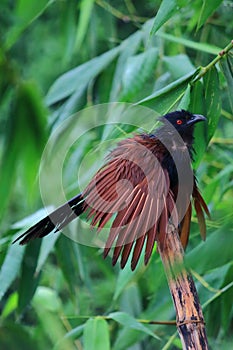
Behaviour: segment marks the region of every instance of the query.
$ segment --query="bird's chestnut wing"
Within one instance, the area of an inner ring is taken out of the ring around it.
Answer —
[[[85,209],[88,213],[88,218],[92,220],[91,224],[98,227],[100,231],[111,218],[112,220],[109,236],[106,242],[103,256],[107,256],[112,246],[114,246],[112,262],[115,264],[121,254],[121,267],[124,267],[129,257],[131,251],[133,251],[131,265],[133,270],[136,266],[145,243],[145,263],[147,263],[151,255],[156,240],[164,240],[167,229],[168,219],[172,220],[177,226],[177,215],[173,197],[170,189],[169,177],[167,171],[163,169],[157,157],[153,147],[149,147],[141,142],[141,138],[135,138],[122,141],[118,146],[111,154],[108,162],[95,176],[87,187],[83,194],[86,205]]]

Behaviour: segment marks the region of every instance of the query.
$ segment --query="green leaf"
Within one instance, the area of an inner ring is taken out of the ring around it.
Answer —
[[[233,114],[233,59],[229,54],[227,57],[223,58],[220,62],[221,67],[226,79],[227,83],[228,86],[227,91],[229,97],[229,101],[231,108]]]
[[[88,28],[89,22],[91,18],[92,9],[95,2],[94,0],[82,0],[80,4],[80,13],[78,25],[77,29],[76,44],[76,50],[80,49],[80,48],[82,44]]]
[[[164,114],[171,110],[175,104],[179,102],[183,96],[187,88],[187,84],[192,80],[197,71],[196,72],[192,72],[185,76],[168,85],[167,87],[163,88],[137,103],[155,110],[159,115]]]
[[[190,103],[190,93],[191,89],[190,85],[188,85],[182,98],[179,104],[178,109],[181,110],[181,109],[188,110],[188,107]]]
[[[196,69],[195,68],[191,62],[187,55],[181,54],[173,56],[166,56],[163,58],[163,62],[164,61],[168,71],[170,72],[174,80],[178,79],[187,74],[188,74]]]
[[[6,292],[9,288],[16,277],[17,275],[22,261],[25,248],[17,245],[10,245],[0,271],[0,299],[2,299]]]
[[[232,300],[231,298],[233,294],[233,289],[232,291],[233,286],[233,284],[229,289],[225,291],[225,292],[222,296],[222,301],[221,305],[222,309],[221,316],[222,314],[221,320],[221,324],[225,332],[227,332],[229,329],[231,324],[232,318],[231,307],[232,309]],[[223,284],[221,287],[225,287],[227,285],[232,284],[233,268],[233,261],[230,265],[229,269]]]
[[[48,106],[68,97],[78,90],[82,91],[88,84],[93,79],[104,69],[112,62],[122,49],[121,45],[105,53],[75,68],[60,76],[55,82],[50,89],[47,95],[46,100]]]
[[[156,339],[160,340],[160,338],[153,332],[148,328],[139,322],[133,317],[126,313],[122,312],[116,312],[108,314],[108,317],[114,320],[124,326],[130,328],[140,331],[149,335]]]
[[[25,326],[20,324],[19,322],[11,322],[7,322],[1,323],[0,330],[1,348],[4,349],[20,349],[29,350],[33,349],[37,350],[39,346],[35,345],[35,340],[32,339],[32,337],[31,332],[27,331]]]
[[[201,29],[200,28],[213,13],[219,6],[222,2],[222,0],[214,0],[208,1],[210,0],[204,0],[202,4],[202,7],[198,23],[197,29]]]
[[[18,311],[20,315],[23,312],[25,308],[30,302],[36,290],[40,278],[40,274],[36,274],[36,269],[40,248],[41,244],[41,240],[35,240],[30,243],[26,248],[22,265],[22,270],[20,278],[19,286],[18,291],[19,296],[18,307]]]
[[[53,232],[53,233],[43,238],[41,245],[40,253],[38,259],[36,270],[37,275],[41,270],[47,259],[49,255],[53,250],[56,242],[60,235],[60,232]]]
[[[180,44],[184,45],[183,46],[191,48],[197,51],[205,52],[214,55],[218,55],[219,53],[222,49],[216,46],[209,44],[200,42],[196,42],[191,40],[180,37],[174,35],[161,32],[157,33],[158,37],[159,37],[164,39],[170,41]]]
[[[133,283],[132,283],[125,288],[123,292],[119,301],[120,303],[120,309],[125,311],[124,312],[131,315],[139,315],[143,311],[142,302],[142,294],[138,284],[134,280]]]
[[[125,67],[127,63],[128,58],[132,56],[138,49],[141,42],[143,36],[143,32],[142,31],[138,31],[132,35],[127,39],[124,42],[124,47],[118,59],[114,75],[112,82],[112,84],[110,96],[110,102],[112,102],[118,100],[118,96],[121,89],[123,72],[125,71]]]
[[[226,331],[227,331],[231,321],[232,317],[231,311],[233,290],[232,274],[233,270],[233,262],[230,262],[211,271],[204,276],[206,282],[210,287],[215,289],[215,291],[211,290],[211,291],[207,288],[200,288],[199,293],[201,300],[203,300],[203,308],[205,308],[205,317],[208,327],[210,334],[214,335],[218,333],[220,329],[223,329],[223,324]],[[215,322],[211,322],[214,318]]]
[[[108,325],[106,321],[102,318],[100,317],[96,317],[96,318],[88,320],[85,325],[83,338],[84,336],[84,350],[110,350],[110,341]]]
[[[117,300],[120,295],[125,288],[128,283],[135,277],[135,271],[132,272],[130,266],[127,264],[125,268],[119,272],[116,285],[115,292],[113,298],[113,300]]]
[[[63,56],[63,60],[64,66],[68,65],[71,60],[72,59],[75,47],[75,41],[77,33],[76,34],[77,28],[77,3],[74,1],[67,1],[69,2],[62,3],[60,4],[61,10],[61,30],[63,33],[65,38],[65,42],[66,44],[64,48]]]
[[[0,215],[4,212],[10,197],[9,197],[14,185],[14,181],[17,174],[18,167],[20,167],[21,175],[20,181],[25,183],[25,188],[27,188],[27,197],[35,194],[34,191],[35,180],[37,177],[38,169],[38,165],[46,139],[46,111],[43,105],[41,97],[36,84],[29,81],[20,82],[15,92],[13,105],[7,123],[4,147],[3,152],[2,161],[0,165],[1,169],[1,176],[0,199],[1,200]]]
[[[191,85],[190,96],[190,101],[189,108],[191,112],[197,114],[201,114],[205,115],[206,113],[206,106],[204,96],[204,90],[202,82],[198,81],[193,85]]]
[[[16,173],[11,170],[15,168],[15,166],[17,161],[16,158],[17,154],[17,150],[16,143],[12,141],[12,146],[10,152],[8,147],[5,147],[5,150],[2,158],[2,162],[0,164],[1,176],[0,197],[1,204],[0,209],[0,218],[2,217],[5,210],[9,201],[11,192],[13,187],[16,176]]]
[[[150,35],[153,36],[162,25],[170,19],[173,15],[179,9],[177,0],[163,0],[158,11],[154,21],[152,29]]]
[[[38,324],[38,328],[39,334],[43,334],[43,338],[48,339],[51,348],[55,350],[61,349],[72,350],[74,349],[73,345],[72,340],[66,337],[67,330],[64,325],[64,320],[63,322],[59,314],[61,307],[61,303],[60,299],[54,291],[49,289],[50,288],[39,287],[33,299],[33,307],[39,320]]]
[[[65,338],[70,338],[74,340],[75,340],[81,336],[85,327],[85,324],[83,324],[81,325],[76,327],[71,330],[70,331],[66,333]]]
[[[71,296],[74,296],[76,292],[76,289],[79,276],[78,275],[79,268],[78,266],[77,257],[75,256],[75,252],[73,248],[73,244],[77,244],[70,239],[63,235],[62,234],[58,240],[57,239],[56,247],[55,247],[59,262],[61,270],[62,270],[64,277],[68,284],[71,292]]]
[[[7,34],[5,45],[5,46],[7,50],[11,48],[15,43],[21,34],[34,20],[40,16],[53,1],[51,0],[43,0],[39,1],[35,0],[27,1],[29,0],[18,0],[14,11],[14,15],[16,19],[16,23],[15,24]]]
[[[194,141],[194,146],[195,152],[194,157],[194,161],[193,165],[195,170],[198,166],[207,146],[207,124],[205,123],[201,123],[197,125],[196,125],[194,133],[195,138]],[[199,81],[197,81],[191,88],[190,99],[190,103],[188,109],[191,113],[206,115],[205,101],[204,97],[203,84]]]
[[[209,270],[216,268],[227,263],[232,260],[233,233],[231,222],[221,226],[218,230],[214,231],[211,235],[207,235],[207,239],[206,242],[202,242],[188,253],[186,260],[189,266],[193,268],[197,271],[202,274]],[[221,254],[222,251],[225,254]]]
[[[221,110],[221,100],[219,82],[219,75],[217,70],[215,66],[207,72],[204,77],[204,88],[206,104],[208,121],[208,142],[209,142],[213,135],[217,127],[220,116]]]
[[[37,289],[33,299],[33,306],[37,309],[42,308],[48,311],[57,312],[61,311],[62,304],[60,299],[55,291],[47,287],[39,286]]]
[[[133,97],[135,95],[142,89],[147,79],[153,75],[153,72],[157,62],[158,62],[158,50],[154,48],[151,48],[142,53],[128,58],[124,73],[122,79],[123,90],[120,96],[119,100],[125,102],[130,101]]]
[[[18,301],[18,294],[17,292],[13,292],[8,298],[2,310],[1,316],[2,318],[6,318],[17,309]]]

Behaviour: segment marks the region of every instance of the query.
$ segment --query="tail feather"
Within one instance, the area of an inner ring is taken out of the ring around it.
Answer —
[[[63,205],[58,208],[50,214],[31,227],[25,232],[16,239],[13,243],[20,241],[19,243],[22,245],[26,244],[30,241],[36,238],[41,238],[47,235],[54,230],[56,232],[60,230],[84,212],[84,201],[81,193],[73,198]]]
[[[198,221],[200,230],[200,233],[203,240],[207,239],[206,238],[206,224],[204,215],[204,211],[209,218],[210,218],[210,215],[209,210],[202,196],[201,195],[196,183],[196,181],[195,180],[193,192],[192,196],[194,200],[194,205]]]

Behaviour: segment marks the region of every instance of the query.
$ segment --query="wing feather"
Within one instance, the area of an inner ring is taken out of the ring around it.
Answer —
[[[132,217],[133,223],[132,221],[132,225],[130,224],[128,225],[126,234],[127,238],[122,252],[121,263],[121,267],[123,268],[127,262],[130,252],[135,241],[135,240],[140,233],[140,227],[141,229],[143,219],[141,213],[143,213],[146,204],[146,200],[148,196],[147,197],[145,193],[142,193],[141,197],[138,204]]]
[[[197,216],[198,221],[200,230],[200,233],[203,240],[207,239],[206,238],[206,226],[204,214],[202,208],[202,207],[199,201],[195,198],[194,201],[194,205]]]
[[[210,214],[207,206],[202,196],[201,195],[199,190],[197,186],[196,180],[194,177],[194,187],[193,191],[192,196],[194,200],[194,206],[196,213],[200,230],[200,233],[203,240],[207,239],[206,238],[206,224],[204,215],[204,211],[209,218],[210,218]]]
[[[142,151],[139,146],[139,150],[135,149],[137,143],[135,137],[133,141],[129,139],[124,141],[109,155],[114,158],[110,160],[105,167],[100,170],[84,192],[87,205],[88,217],[92,219],[91,224],[97,227],[98,232],[104,228],[108,221],[113,219],[105,246],[104,251],[104,258],[108,255],[113,246],[113,252],[112,263],[115,264],[121,255],[121,267],[124,267],[128,260],[131,252],[132,252],[131,266],[133,270],[136,266],[145,244],[145,263],[148,263],[156,240],[160,239],[160,249],[162,249],[167,233],[168,224],[171,224],[178,228],[178,212],[175,201],[176,199],[176,191],[170,188],[170,183],[168,171],[162,167],[159,161],[151,150],[151,144],[148,143]],[[209,214],[208,209],[195,184],[193,193],[194,203],[197,214],[201,230],[202,237],[205,237],[205,224],[203,211]],[[190,200],[186,199],[188,208],[184,218],[180,224],[180,236],[183,246],[187,244],[189,234],[191,217],[191,207]],[[138,143],[146,141],[137,137]]]
[[[147,231],[149,226],[149,222],[151,218],[151,213],[150,209],[152,205],[153,200],[154,199],[147,195],[144,203],[144,207],[136,228],[137,234],[136,242],[133,249],[133,254],[131,262],[131,266],[132,270],[134,270],[136,266],[142,250],[146,236]],[[128,259],[128,256],[131,250],[134,243],[133,240],[127,247],[126,253],[123,252],[122,257],[121,264],[123,268],[125,264],[125,260]]]
[[[181,224],[180,237],[181,242],[184,249],[185,249],[188,243],[190,230],[191,220],[192,210],[192,206],[190,202],[189,205],[185,215],[183,219]]]

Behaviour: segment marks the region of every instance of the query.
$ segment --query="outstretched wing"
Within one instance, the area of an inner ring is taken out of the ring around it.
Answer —
[[[170,190],[170,183],[167,170],[163,169],[156,155],[155,148],[150,139],[150,144],[146,144],[140,136],[122,141],[115,150],[111,153],[109,161],[105,167],[100,170],[92,180],[86,189],[83,194],[86,207],[83,209],[88,212],[88,218],[92,219],[91,224],[98,227],[100,231],[111,218],[112,222],[109,235],[105,245],[104,256],[106,257],[113,246],[114,248],[112,261],[114,265],[121,254],[121,267],[124,267],[129,257],[131,251],[133,251],[131,265],[133,270],[136,266],[145,243],[145,263],[147,263],[152,253],[155,241],[159,239],[162,245],[167,231],[168,220],[173,222],[177,228],[177,215],[172,192]]]
[[[97,226],[100,231],[111,219],[111,226],[108,238],[105,244],[104,254],[105,258],[112,247],[114,247],[112,260],[114,265],[121,255],[121,267],[123,268],[127,262],[131,251],[132,255],[131,265],[132,269],[136,267],[144,245],[145,247],[145,264],[149,260],[156,240],[160,242],[161,249],[166,236],[168,223],[179,229],[180,238],[184,249],[187,245],[189,237],[192,209],[188,190],[186,197],[182,198],[181,207],[185,206],[185,215],[180,223],[178,218],[179,204],[175,203],[176,199],[177,188],[171,188],[168,171],[161,166],[161,160],[167,151],[158,139],[145,135],[139,135],[123,141],[113,150],[106,165],[96,174],[82,194],[76,196],[30,228],[14,241],[20,240],[20,244],[25,244],[38,237],[44,237],[52,231],[58,231],[82,213],[87,212],[92,225]],[[194,185],[192,195],[202,238],[205,239],[206,231],[204,212],[209,216],[208,208],[199,191],[194,176]]]

